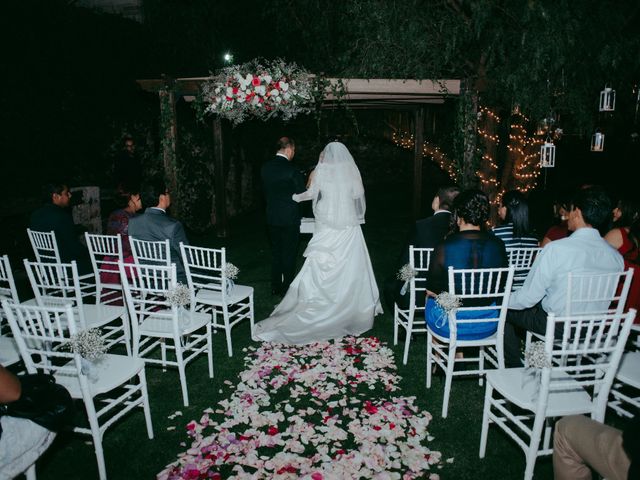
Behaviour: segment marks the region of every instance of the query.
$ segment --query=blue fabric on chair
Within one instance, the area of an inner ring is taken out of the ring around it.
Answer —
[[[437,334],[443,337],[449,338],[450,334],[449,323],[447,314],[432,297],[428,298],[425,310],[425,318],[427,326]],[[458,324],[457,337],[460,340],[477,340],[491,336],[497,330],[498,322],[488,322],[468,323]],[[497,319],[499,316],[499,309],[491,309],[478,311],[472,310],[467,310],[459,311],[456,315],[456,319],[467,319],[476,318]]]

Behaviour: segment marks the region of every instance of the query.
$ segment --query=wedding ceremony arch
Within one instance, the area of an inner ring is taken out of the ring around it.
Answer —
[[[325,109],[335,108],[340,104],[352,109],[382,109],[412,112],[414,120],[413,191],[413,200],[412,204],[414,217],[419,216],[422,199],[422,165],[423,153],[425,106],[429,104],[443,104],[447,98],[456,97],[461,94],[461,81],[456,79],[435,80],[431,79],[369,79],[347,78],[326,78],[324,83],[330,86],[321,100],[320,108]],[[143,91],[158,94],[160,103],[162,150],[163,165],[166,173],[170,188],[175,189],[177,184],[176,163],[177,128],[176,103],[181,98],[187,102],[192,102],[201,94],[203,85],[212,77],[171,78],[165,77],[158,79],[140,79],[136,81]],[[214,146],[214,176],[216,225],[217,235],[223,237],[227,236],[228,222],[226,208],[224,158],[222,120],[221,115],[213,115],[212,130]],[[340,93],[336,94],[336,86],[340,86]]]

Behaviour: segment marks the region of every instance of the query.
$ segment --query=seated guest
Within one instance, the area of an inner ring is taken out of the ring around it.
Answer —
[[[539,242],[531,232],[529,221],[529,208],[527,200],[522,193],[516,190],[506,192],[502,197],[501,205],[497,212],[503,224],[493,229],[493,233],[504,242],[506,248],[529,247],[537,247]]]
[[[519,330],[526,330],[541,334],[545,333],[548,313],[564,316],[567,296],[567,280],[569,272],[580,274],[597,274],[623,272],[624,264],[622,256],[601,237],[597,229],[608,222],[611,210],[611,201],[604,191],[597,186],[578,190],[568,213],[568,227],[573,233],[569,237],[551,242],[538,254],[522,287],[511,294],[504,336],[505,363],[507,368],[522,366]]]
[[[480,190],[468,190],[458,194],[453,203],[454,215],[459,231],[449,236],[437,246],[432,257],[427,278],[428,297],[434,297],[441,292],[449,291],[448,280],[448,267],[452,266],[457,269],[470,268],[500,268],[508,266],[506,251],[503,242],[485,229],[489,214],[490,207],[488,197]],[[433,298],[428,298],[425,310],[426,321],[429,327],[440,336],[448,337],[450,333],[447,314],[443,311]],[[456,337],[463,340],[486,338],[497,330],[497,322],[459,324]],[[498,310],[486,310],[473,316],[484,315],[488,318],[496,318],[499,314]],[[489,304],[486,300],[472,304],[470,300],[465,300],[465,306],[485,306]],[[465,311],[463,315],[471,315],[471,311]]]
[[[128,235],[129,221],[142,208],[142,204],[140,194],[136,191],[132,193],[121,190],[116,193],[115,201],[117,209],[110,214],[107,221],[107,228],[106,233],[109,235],[116,235],[120,234],[122,242],[122,254],[125,263],[133,263],[133,257]],[[105,283],[120,283],[117,267],[114,266],[114,273],[105,272],[101,272],[101,280]]]
[[[143,205],[154,205],[147,208],[144,213],[129,220],[129,236],[146,241],[163,241],[169,238],[171,261],[176,264],[178,282],[186,283],[186,274],[181,258],[180,243],[189,244],[186,234],[182,225],[179,221],[167,215],[166,211],[171,203],[170,193],[162,181],[154,181],[143,189],[142,196]]]
[[[636,415],[622,431],[603,424],[582,415],[574,415],[563,418],[556,423],[553,439],[553,463],[555,480],[589,480],[593,479],[591,469],[595,470],[601,478],[630,480],[640,478],[640,416]]]
[[[35,231],[46,232],[54,231],[62,263],[66,263],[76,260],[79,275],[91,273],[92,268],[88,250],[80,241],[69,208],[71,194],[67,185],[63,183],[50,183],[44,187],[45,204],[32,213],[30,221],[30,228]]]
[[[570,207],[570,202],[567,195],[561,195],[555,200],[553,208],[554,210],[554,215],[556,219],[556,224],[553,225],[548,229],[540,243],[541,248],[545,246],[549,243],[553,241],[568,237],[570,234],[568,227],[568,214]]]
[[[25,418],[18,418],[2,415],[0,419],[0,479],[11,479],[23,473],[36,461],[55,439],[55,433]],[[14,402],[20,399],[22,391],[22,386],[20,380],[4,367],[0,365],[0,406]]]
[[[409,262],[409,246],[412,245],[417,248],[433,248],[444,239],[451,227],[451,212],[454,200],[461,190],[456,186],[448,186],[439,188],[432,201],[431,207],[434,211],[432,216],[416,221],[412,232],[400,255],[397,268],[393,275],[385,283],[384,295],[389,311],[394,312],[394,302],[401,308],[405,309],[409,307],[409,293],[401,294],[401,290],[404,282],[396,278],[396,273],[401,267]],[[417,306],[423,307],[424,298],[416,299]]]
[[[623,257],[625,265],[625,269],[632,268],[634,269],[633,279],[628,296],[625,310],[632,308],[640,311],[640,208],[636,202],[630,199],[621,199],[617,204],[613,211],[613,227],[604,237],[607,242],[615,248]],[[636,316],[634,323],[640,323],[640,316]]]

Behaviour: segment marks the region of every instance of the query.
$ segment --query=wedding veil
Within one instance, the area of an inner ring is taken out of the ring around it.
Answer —
[[[366,206],[363,186],[361,176],[352,156],[346,146],[339,142],[331,142],[324,149],[320,155],[320,160],[314,172],[311,189],[313,193],[313,210],[316,220],[335,228],[340,228],[363,224]]]

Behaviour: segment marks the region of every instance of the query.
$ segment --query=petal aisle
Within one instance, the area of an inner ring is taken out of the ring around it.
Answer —
[[[376,338],[346,337],[339,340],[300,346],[264,344],[257,348],[249,348],[240,380],[230,398],[219,402],[217,410],[207,409],[201,419],[187,423],[187,434],[192,438],[192,446],[157,476],[161,480],[190,479],[261,479],[265,478],[286,479],[302,478],[313,480],[342,479],[391,479],[438,478],[432,467],[441,467],[441,454],[425,445],[431,440],[426,429],[432,417],[427,411],[420,412],[414,404],[415,397],[392,396],[399,388],[400,378],[397,374],[392,351]]]

